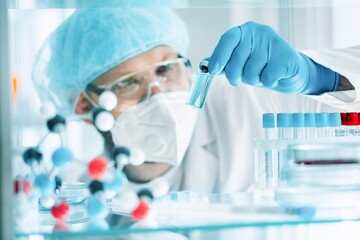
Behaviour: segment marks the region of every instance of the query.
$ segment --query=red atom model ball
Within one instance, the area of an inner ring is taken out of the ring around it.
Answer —
[[[140,199],[137,208],[134,209],[132,213],[132,217],[135,221],[139,221],[145,218],[147,215],[149,211],[149,207],[147,202],[142,199]]]
[[[51,208],[51,212],[54,218],[55,218],[61,221],[62,220],[63,220],[69,211],[69,206],[67,202],[63,201],[58,205]]]
[[[108,167],[108,162],[106,158],[102,157],[99,157],[95,158],[89,163],[88,168],[89,175],[94,179],[99,180],[105,173]]]

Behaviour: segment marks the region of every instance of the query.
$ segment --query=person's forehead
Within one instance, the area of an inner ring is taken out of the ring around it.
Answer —
[[[94,81],[92,82],[96,85],[102,85],[112,81],[124,75],[141,70],[143,68],[154,63],[177,57],[177,53],[172,47],[166,46],[160,46],[138,55],[116,66],[103,74]]]

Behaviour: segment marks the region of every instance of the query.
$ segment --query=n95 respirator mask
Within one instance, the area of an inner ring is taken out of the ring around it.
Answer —
[[[178,91],[176,92],[158,93],[151,97],[147,101],[143,102],[124,112],[117,118],[114,127],[111,132],[113,140],[115,145],[122,145],[139,148],[143,150],[146,158],[146,162],[167,163],[174,166],[180,165],[190,142],[195,126],[197,118],[197,110],[186,105],[186,100],[189,92],[184,91]]]

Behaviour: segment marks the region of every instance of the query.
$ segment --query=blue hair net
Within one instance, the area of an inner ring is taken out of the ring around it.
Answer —
[[[188,42],[188,33],[184,22],[170,9],[136,8],[114,9],[85,9],[77,10],[54,31],[43,44],[35,57],[32,78],[41,98],[54,103],[60,113],[69,115],[73,113],[75,103],[80,92],[86,88],[87,84],[117,65],[135,56],[161,45],[171,46],[180,54],[184,56],[187,54]]]

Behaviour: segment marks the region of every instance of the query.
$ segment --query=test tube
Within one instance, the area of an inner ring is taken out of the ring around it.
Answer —
[[[292,124],[292,120],[291,122],[292,115],[289,113],[278,113],[277,116],[278,139],[292,139],[293,137]]]
[[[341,119],[341,125],[342,125],[340,129],[337,134],[338,137],[346,136],[350,135],[348,133],[348,125],[347,114],[346,112],[342,112],[340,113]]]
[[[304,132],[305,123],[304,114],[302,113],[293,113],[292,116],[293,135],[294,140],[295,139],[304,138],[305,136],[305,130]]]
[[[210,63],[206,60],[204,60],[200,62],[199,68],[200,68],[197,74],[196,78],[193,83],[191,89],[189,96],[187,100],[187,104],[195,107],[200,109],[204,106],[209,89],[212,81],[214,77],[214,75],[209,74],[208,69],[208,63]]]
[[[292,134],[293,132],[291,126],[291,119],[292,115],[289,113],[279,113],[278,112],[276,121],[278,130],[278,139],[281,140],[288,140],[293,138]],[[286,152],[286,149],[278,149],[277,164],[277,173],[278,177],[277,181],[281,179],[281,170],[284,165],[284,161]]]
[[[323,112],[324,113],[316,113],[315,116],[315,123],[317,130],[317,136],[320,138],[325,138],[329,136],[328,131],[328,114]]]
[[[328,123],[330,128],[329,137],[336,137],[338,132],[342,130],[340,129],[341,125],[341,117],[339,112],[335,112],[333,113],[329,113],[328,118]]]
[[[316,138],[317,134],[316,135],[315,117],[315,113],[306,113],[304,114],[305,132],[305,138]]]
[[[358,131],[358,113],[356,112],[350,112],[348,113],[347,114],[348,131],[348,135],[351,136],[356,136]]]
[[[276,170],[272,168],[274,167],[273,161],[274,163],[273,150],[271,149],[265,149],[265,181],[266,187],[274,187],[276,183],[274,176],[274,170]],[[263,114],[263,120],[262,118],[264,133],[264,139],[267,140],[271,140],[275,139],[275,125],[274,114],[272,113],[267,113]]]
[[[360,136],[360,112],[356,113],[358,114],[358,122],[356,136]]]

